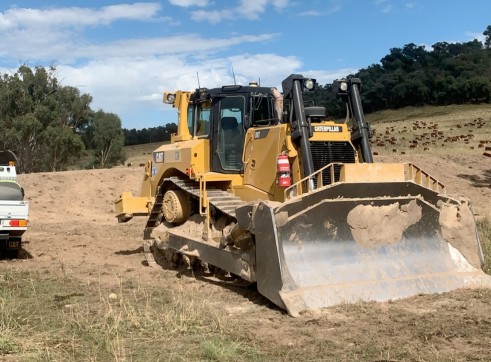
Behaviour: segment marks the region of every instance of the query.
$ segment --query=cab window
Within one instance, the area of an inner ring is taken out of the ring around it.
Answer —
[[[205,136],[209,134],[210,126],[210,118],[211,102],[206,102],[198,104],[197,109],[197,117],[196,132],[196,136]]]
[[[277,119],[275,115],[273,115],[273,102],[270,97],[260,96],[251,96],[251,118],[253,126],[268,126],[277,123]]]
[[[187,123],[190,135],[194,135],[194,111],[193,106],[191,103],[188,107],[187,118]]]

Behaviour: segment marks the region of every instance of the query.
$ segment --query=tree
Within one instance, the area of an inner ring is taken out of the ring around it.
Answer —
[[[77,162],[85,148],[81,137],[85,132],[93,113],[90,104],[93,98],[88,94],[81,94],[77,88],[60,85],[56,77],[56,67],[29,67],[22,64],[14,74],[4,74],[0,76],[0,126],[2,130],[0,134],[0,146],[5,149],[11,149],[18,157],[19,170],[23,172],[52,171],[65,169],[70,165]]]
[[[42,143],[39,136],[42,134],[42,124],[31,114],[26,114],[13,118],[10,128],[2,126],[5,131],[1,133],[1,136],[3,145],[2,149],[6,149],[13,150],[17,157],[18,163],[18,167],[21,172],[31,172],[36,171],[40,158]]]
[[[79,159],[85,149],[83,142],[80,135],[76,134],[70,129],[55,124],[51,124],[46,128],[42,134],[43,145],[42,148],[42,160],[44,167],[49,169],[51,171],[59,171],[67,169],[67,166]]]
[[[105,112],[101,110],[95,113],[92,126],[93,128],[93,146],[95,158],[95,164],[101,168],[110,167],[124,162],[126,158],[123,147],[124,145],[124,133],[121,127],[121,119],[115,114]]]
[[[59,89],[56,93],[56,105],[54,109],[56,116],[55,121],[63,128],[67,127],[77,131],[85,128],[91,119],[93,112],[90,107],[92,99],[91,95],[85,94],[81,95],[78,89],[70,86],[66,86]]]
[[[486,49],[490,49],[491,45],[491,25],[488,25],[486,29],[483,33],[483,34],[485,37],[484,45]]]
[[[42,93],[48,93],[53,86],[49,73],[44,68],[38,67],[33,70],[23,64],[13,75],[4,74],[0,82],[0,126],[3,131],[0,135],[0,138],[3,148],[12,150],[17,156],[19,170],[23,172],[29,172],[36,171],[40,161],[39,152],[41,145],[40,136],[43,131],[43,126],[35,114],[37,107],[44,102],[45,97]]]

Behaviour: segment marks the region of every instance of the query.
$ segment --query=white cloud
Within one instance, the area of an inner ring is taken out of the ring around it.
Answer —
[[[209,1],[207,0],[169,0],[169,2],[173,5],[183,7],[192,7],[190,6],[204,7],[208,5]]]
[[[342,4],[336,1],[330,4],[327,10],[321,11],[323,10],[307,10],[300,13],[297,15],[304,16],[312,16],[310,17],[325,16],[330,15],[338,12],[342,10]]]
[[[199,10],[191,12],[191,19],[198,21],[207,21],[211,23],[217,23],[226,20],[230,20],[242,18],[242,19],[255,20],[259,19],[261,15],[265,12],[268,5],[272,6],[279,11],[285,8],[289,5],[289,0],[240,0],[236,7],[219,10]]]
[[[5,59],[9,56],[16,60],[27,61],[33,59],[47,61],[73,61],[81,57],[87,58],[93,56],[90,51],[105,53],[105,45],[95,45],[84,40],[80,34],[83,29],[89,27],[104,26],[120,20],[147,21],[156,19],[161,6],[156,3],[136,3],[107,6],[95,9],[75,7],[42,9],[20,8],[12,8],[0,13],[0,50],[1,58]]]
[[[289,4],[289,0],[273,0],[273,6],[279,9],[286,8]]]
[[[90,62],[83,67],[59,66],[57,78],[65,85],[71,85],[80,88],[82,92],[89,93],[93,96],[92,108],[96,109],[101,108],[108,112],[112,112],[122,116],[123,126],[127,128],[140,128],[151,124],[138,123],[133,119],[127,119],[123,116],[139,111],[148,110],[161,114],[167,109],[162,103],[163,91],[192,90],[198,87],[197,72],[201,86],[211,88],[234,83],[232,67],[234,71],[237,84],[248,84],[251,80],[260,81],[263,86],[275,86],[281,89],[281,81],[293,72],[316,78],[320,84],[330,83],[334,79],[356,72],[356,69],[341,69],[336,71],[310,70],[304,71],[302,61],[296,57],[271,54],[240,54],[232,57],[211,57],[198,62],[189,59],[182,55],[170,55],[158,58],[134,59],[103,59]],[[164,120],[153,120],[159,122]]]
[[[343,6],[343,1],[341,0],[331,0],[326,11],[327,14],[333,14],[342,10]]]
[[[310,77],[315,78],[318,83],[322,85],[331,84],[334,80],[344,78],[351,74],[355,74],[360,69],[352,68],[342,68],[334,70],[307,70],[302,74],[306,77]]]
[[[384,13],[388,13],[392,11],[393,7],[394,6],[390,5],[391,4],[385,6],[380,10]]]
[[[106,25],[119,20],[147,20],[153,18],[159,12],[161,7],[158,3],[136,3],[134,4],[125,4],[106,6],[96,9],[75,7],[46,9],[18,8],[12,8],[0,13],[0,31],[11,30],[29,29],[42,27],[45,28],[72,28],[82,26],[90,26],[102,24]]]
[[[238,83],[245,84],[251,81],[259,81],[263,84],[280,87],[282,80],[289,75],[300,70],[303,64],[299,59],[293,56],[281,56],[274,54],[241,54],[241,55],[229,57],[228,60],[234,69]]]
[[[485,38],[485,37],[483,33],[467,32],[466,35],[467,39],[471,41],[475,39],[476,39],[482,43],[484,44]]]
[[[49,61],[55,59],[59,62],[73,63],[81,59],[95,59],[129,57],[139,57],[156,56],[169,54],[213,52],[244,43],[268,42],[278,36],[278,34],[243,35],[226,38],[205,38],[197,34],[191,34],[169,37],[138,39],[126,39],[104,44],[89,43],[79,38],[72,38],[68,33],[45,30],[38,31],[37,35],[43,34],[43,36],[33,36],[33,32],[26,32],[16,37],[7,33],[0,44],[0,54],[9,54],[16,59],[38,59]]]
[[[389,0],[374,0],[374,4],[378,7],[382,13],[388,13],[392,11],[393,7]]]
[[[140,60],[114,59],[94,61],[82,67],[59,66],[57,76],[63,85],[77,86],[83,93],[89,93],[93,96],[92,109],[102,108],[107,112],[112,112],[121,116],[124,128],[134,128],[151,127],[176,120],[175,111],[169,109],[162,102],[163,91],[192,90],[198,87],[197,72],[201,86],[211,88],[234,83],[232,72],[233,67],[237,84],[246,84],[251,80],[260,81],[262,86],[275,86],[281,89],[281,81],[293,72],[316,78],[320,84],[326,84],[357,71],[353,69],[345,69],[329,71],[321,70],[303,70],[301,61],[294,57],[284,57],[273,54],[243,54],[232,57],[224,58],[211,58],[199,63],[190,62],[181,56],[169,56],[161,58]],[[158,118],[149,118],[148,114],[158,115]]]
[[[196,21],[207,21],[213,24],[219,23],[220,22],[225,19],[232,19],[233,17],[233,12],[228,10],[219,10],[221,11],[215,10],[210,11],[200,10],[196,10],[198,11],[193,11],[191,15],[191,18]]]
[[[325,13],[321,11],[317,10],[307,10],[297,14],[300,16],[310,16],[314,17],[317,16],[321,16],[325,15]]]

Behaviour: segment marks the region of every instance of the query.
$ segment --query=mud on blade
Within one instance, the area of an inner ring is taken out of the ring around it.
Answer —
[[[324,199],[320,197],[318,202],[307,199],[301,199],[275,208],[261,202],[255,213],[257,280],[259,292],[293,315],[298,315],[301,311],[360,301],[383,301],[403,298],[419,294],[440,293],[463,287],[482,286],[491,286],[491,278],[481,271],[481,254],[473,217],[467,204],[441,202],[438,207],[417,196],[402,197],[350,198]]]

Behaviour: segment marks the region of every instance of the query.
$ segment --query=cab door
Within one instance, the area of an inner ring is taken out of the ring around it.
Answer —
[[[243,168],[242,156],[244,144],[244,126],[245,100],[244,96],[237,95],[219,98],[213,108],[215,116],[211,153],[212,151],[212,171],[223,173],[240,173]]]

